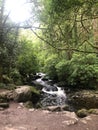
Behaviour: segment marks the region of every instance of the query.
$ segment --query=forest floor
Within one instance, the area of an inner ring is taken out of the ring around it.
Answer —
[[[0,110],[0,130],[98,130],[98,115],[90,115],[84,118],[78,118],[75,114],[74,112],[66,112],[68,111],[62,112],[51,112],[46,110],[34,109],[28,109],[24,107],[22,103],[11,103],[9,108],[4,110]]]

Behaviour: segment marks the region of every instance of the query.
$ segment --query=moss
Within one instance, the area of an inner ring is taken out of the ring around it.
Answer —
[[[82,110],[78,110],[76,114],[77,114],[78,117],[82,118],[87,116],[88,115],[88,111],[85,109],[80,109]]]
[[[30,101],[26,101],[28,102],[24,103],[24,106],[28,108],[32,108],[33,107],[33,103]]]
[[[94,114],[98,115],[98,109],[90,109],[89,108],[88,113],[93,114]]]
[[[34,87],[30,87],[32,93],[34,93],[38,95],[40,95],[40,91],[38,90]]]
[[[39,109],[37,108],[42,108],[42,106],[40,102],[38,102],[35,106],[35,108]]]
[[[31,88],[32,98],[32,102],[35,107],[36,105],[39,101],[41,96],[40,91],[35,88],[36,87],[31,87],[30,90]]]

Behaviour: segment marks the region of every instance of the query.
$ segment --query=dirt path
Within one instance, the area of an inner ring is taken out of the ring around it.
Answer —
[[[91,115],[85,118],[80,119],[76,117],[77,116],[73,113],[67,112],[51,112],[44,110],[40,110],[28,109],[23,107],[22,104],[12,103],[11,105],[10,103],[10,108],[6,109],[7,110],[0,111],[0,130],[98,130],[98,116],[95,115]]]

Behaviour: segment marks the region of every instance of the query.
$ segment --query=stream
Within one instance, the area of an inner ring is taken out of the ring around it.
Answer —
[[[36,80],[34,80],[35,88],[36,86],[38,90],[41,90],[41,97],[40,102],[42,107],[53,106],[68,106],[70,111],[76,111],[80,109],[86,108],[87,109],[98,108],[98,92],[97,90],[93,91],[95,90],[83,90],[79,89],[71,90],[69,88],[65,90],[61,87],[59,86],[47,77],[47,75],[43,73],[38,73],[37,76]]]
[[[41,103],[43,107],[50,106],[54,106],[63,105],[67,104],[67,97],[65,92],[64,89],[63,89],[55,84],[52,83],[52,80],[48,80],[50,79],[46,78],[46,74],[42,73],[37,73],[37,76],[38,74],[40,78],[36,79],[35,82],[36,84],[42,87],[41,91],[42,89],[42,94]]]

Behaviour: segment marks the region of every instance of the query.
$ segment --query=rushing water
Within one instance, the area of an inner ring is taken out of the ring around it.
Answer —
[[[43,86],[42,90],[43,94],[41,102],[43,106],[47,106],[58,105],[64,105],[66,102],[66,98],[67,100],[66,94],[64,90],[64,89],[61,88],[55,84],[51,84],[50,80],[45,81],[42,79],[46,76],[44,75],[46,74],[40,73],[40,79],[39,77],[36,81],[36,83]]]

